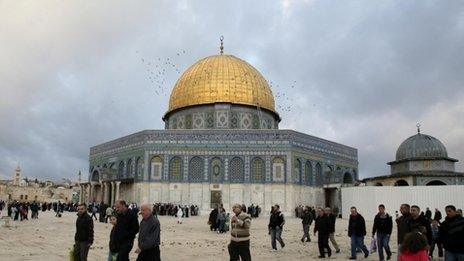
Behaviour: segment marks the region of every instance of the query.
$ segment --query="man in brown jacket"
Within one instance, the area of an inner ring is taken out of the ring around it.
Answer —
[[[234,204],[232,208],[235,215],[231,218],[231,241],[228,247],[230,257],[230,261],[238,261],[240,256],[242,261],[251,261],[250,248],[250,235],[249,228],[250,230],[251,219],[249,215],[242,211],[240,204]]]

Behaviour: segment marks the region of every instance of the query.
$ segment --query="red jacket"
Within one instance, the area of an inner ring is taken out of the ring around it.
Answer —
[[[428,261],[428,255],[427,250],[424,249],[416,253],[408,253],[410,252],[401,253],[399,260],[400,261]]]

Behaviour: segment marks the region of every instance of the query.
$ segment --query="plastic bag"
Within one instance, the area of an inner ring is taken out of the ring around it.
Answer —
[[[376,238],[374,237],[373,236],[370,244],[370,253],[373,253],[377,251],[377,249]]]

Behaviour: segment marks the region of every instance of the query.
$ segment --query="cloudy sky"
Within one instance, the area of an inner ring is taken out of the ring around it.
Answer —
[[[200,58],[218,53],[219,37],[225,36],[225,52],[240,57],[255,66],[273,85],[273,92],[285,93],[286,98],[278,98],[276,103],[285,107],[290,107],[291,111],[280,111],[282,117],[281,128],[293,129],[358,148],[360,176],[365,177],[389,173],[386,162],[393,160],[396,149],[402,141],[416,132],[416,122],[422,123],[422,132],[438,137],[447,147],[450,156],[464,160],[464,5],[461,1],[185,1],[17,1],[0,1],[0,178],[9,177],[19,161],[26,176],[52,179],[75,178],[79,169],[87,174],[89,148],[93,145],[145,129],[160,129],[164,127],[161,117],[166,110],[170,91],[179,75],[173,68],[159,63],[166,71],[163,83],[152,83],[149,77],[154,65],[169,58],[181,72]],[[463,164],[458,162],[457,170],[464,171]]]

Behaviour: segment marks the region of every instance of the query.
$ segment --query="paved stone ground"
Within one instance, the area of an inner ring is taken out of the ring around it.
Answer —
[[[0,227],[0,260],[68,260],[68,254],[73,242],[76,214],[65,212],[62,218],[56,218],[52,212],[40,212],[39,219],[20,222],[16,222],[16,228],[8,228]],[[228,260],[227,245],[229,241],[229,234],[219,234],[210,231],[206,222],[208,217],[195,217],[184,219],[184,224],[178,225],[175,218],[162,216],[160,220],[161,224],[161,250],[162,260]],[[270,252],[270,237],[267,233],[268,218],[264,217],[252,220],[251,235],[251,251],[253,260],[315,260],[318,255],[316,238],[311,234],[312,242],[303,244],[300,240],[302,234],[301,221],[295,218],[287,218],[286,224],[284,228],[283,237],[286,247],[275,252]],[[109,236],[111,225],[103,223],[95,222],[95,242],[89,253],[89,260],[106,260],[108,249]],[[349,239],[346,235],[347,220],[338,219],[336,237],[342,249],[341,253],[332,255],[332,260],[346,260],[349,256]],[[394,253],[393,261],[396,257],[396,230],[391,242]],[[366,260],[378,260],[378,256],[374,253]],[[130,260],[136,260],[136,255],[132,251]],[[373,223],[367,223],[369,233]],[[365,242],[369,248],[370,237]],[[359,260],[365,260],[359,254]]]

